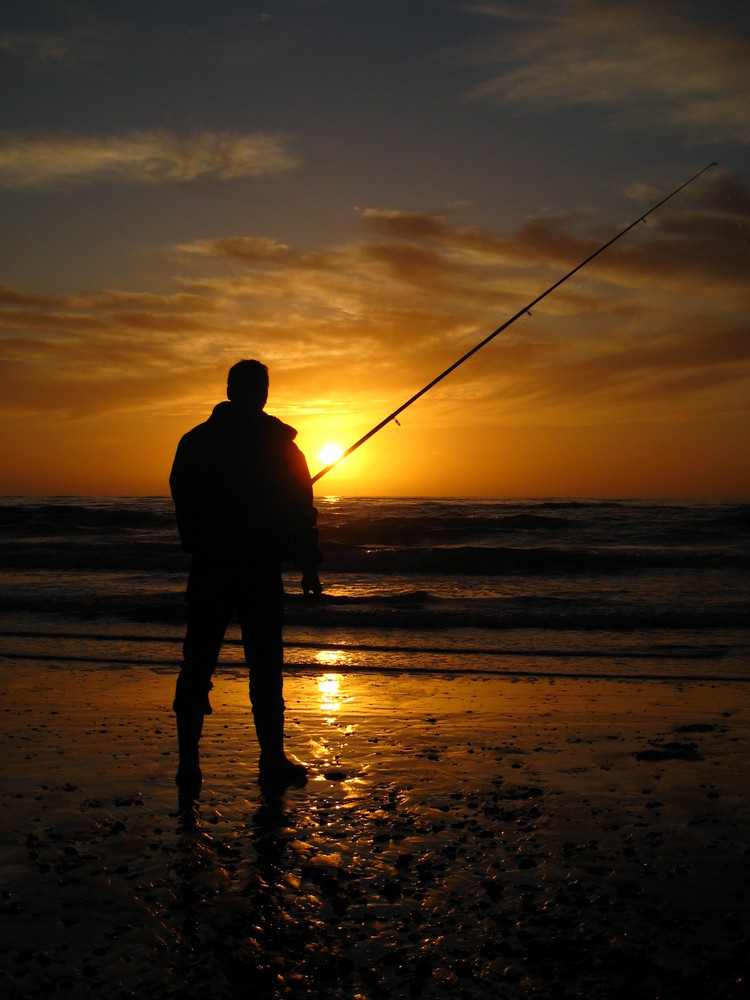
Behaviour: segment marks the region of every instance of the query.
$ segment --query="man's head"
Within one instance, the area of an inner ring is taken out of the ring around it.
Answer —
[[[229,400],[245,408],[259,411],[263,409],[267,401],[269,381],[267,367],[256,360],[242,360],[231,367],[228,374],[227,385],[227,396]]]

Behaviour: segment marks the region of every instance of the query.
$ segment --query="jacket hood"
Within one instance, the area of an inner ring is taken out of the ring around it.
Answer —
[[[248,429],[258,429],[265,433],[287,438],[293,441],[298,433],[296,429],[264,411],[250,414],[244,413],[240,408],[233,405],[231,401],[225,400],[215,406],[206,424],[210,429],[222,432],[243,428]]]

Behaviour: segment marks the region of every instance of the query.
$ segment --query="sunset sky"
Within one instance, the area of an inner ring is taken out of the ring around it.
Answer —
[[[271,368],[270,411],[295,426],[313,474],[324,443],[348,445],[603,242],[713,160],[714,167],[523,318],[317,484],[318,495],[750,497],[750,5],[699,0],[597,2],[582,0],[155,0],[149,3],[116,0],[5,0],[0,11],[0,224],[1,494],[164,494],[176,443],[224,397],[227,368],[242,357],[257,357]]]

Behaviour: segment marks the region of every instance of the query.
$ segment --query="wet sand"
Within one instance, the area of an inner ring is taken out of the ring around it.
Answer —
[[[256,785],[257,751],[242,676],[226,672],[218,677],[202,743],[204,786],[194,814],[180,815],[176,803],[173,719],[169,712],[174,676],[144,668],[120,670],[18,663],[1,667],[2,881],[0,950],[4,997],[64,996],[245,998],[300,997],[686,998],[746,996],[748,975],[750,688],[745,684],[486,679],[366,674],[289,676],[286,683],[288,748],[313,765],[309,786],[268,801]]]

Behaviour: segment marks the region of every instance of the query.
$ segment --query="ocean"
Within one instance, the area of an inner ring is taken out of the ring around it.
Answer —
[[[287,671],[364,671],[493,674],[520,678],[601,677],[636,679],[750,681],[750,504],[596,500],[361,499],[325,497],[318,499],[324,596],[317,606],[303,601],[295,568],[285,570]],[[134,664],[177,672],[181,654],[187,557],[180,549],[169,498],[32,498],[0,497],[0,656],[7,662],[42,662],[71,670],[80,664],[125,669]],[[238,628],[228,630],[219,670],[243,670]]]

